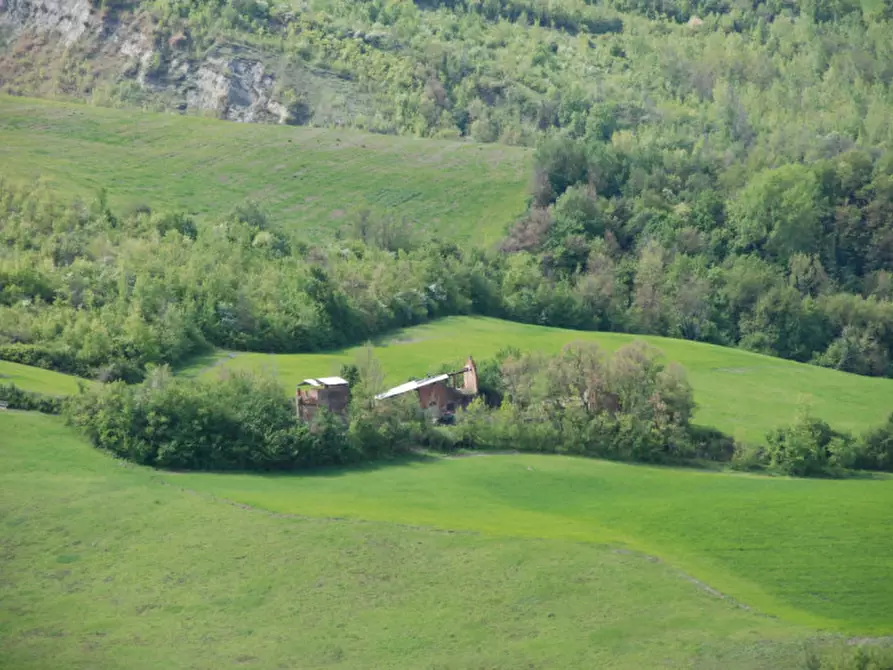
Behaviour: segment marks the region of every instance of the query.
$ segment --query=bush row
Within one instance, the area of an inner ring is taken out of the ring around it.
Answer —
[[[50,396],[24,390],[13,384],[0,384],[0,402],[6,402],[8,409],[14,409],[40,412],[50,414],[60,414],[64,408],[65,398]]]
[[[736,455],[735,465],[746,467],[764,467],[786,474],[804,477],[842,476],[850,469],[893,472],[893,413],[883,425],[870,429],[858,436],[834,430],[829,424],[804,412],[791,426],[779,428],[767,434],[767,446],[745,448]]]
[[[154,368],[142,384],[132,385],[116,382],[100,386],[79,395],[68,404],[66,414],[69,421],[82,429],[95,446],[136,463],[161,468],[185,470],[288,470],[319,466],[342,465],[366,459],[387,457],[406,450],[414,441],[414,424],[410,421],[399,420],[392,406],[385,412],[372,413],[358,409],[348,422],[321,410],[311,426],[297,420],[293,402],[283,395],[281,386],[273,378],[249,374],[231,374],[211,382],[173,377],[167,368]]]

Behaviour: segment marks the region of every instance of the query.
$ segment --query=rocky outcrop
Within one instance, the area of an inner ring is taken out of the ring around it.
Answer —
[[[266,68],[264,63],[259,59],[240,56],[230,57],[210,56],[191,69],[187,67],[183,76],[185,80],[185,104],[187,109],[213,110],[220,118],[245,122],[273,122],[284,123],[290,120],[287,108],[272,98],[276,79]]]
[[[89,0],[0,0],[0,26],[4,26],[13,36],[25,31],[31,31],[38,34],[52,33],[58,36],[65,46],[70,46],[83,36],[91,26],[91,5]]]
[[[283,88],[280,73],[274,71],[262,53],[236,45],[218,45],[199,57],[190,53],[188,36],[180,32],[159,45],[149,17],[130,13],[119,16],[93,10],[90,0],[0,0],[0,79],[0,83],[28,79],[28,85],[9,88],[15,92],[41,94],[47,90],[34,89],[32,59],[38,59],[41,65],[72,58],[75,53],[87,62],[94,78],[87,84],[93,88],[103,85],[112,91],[137,84],[144,100],[155,100],[182,112],[212,114],[220,118],[243,122],[298,123],[307,120],[307,114],[294,114],[278,97]],[[27,44],[28,59],[4,58],[4,54],[23,50],[22,44]],[[300,98],[300,91],[291,90],[289,98],[294,101]],[[90,90],[73,91],[69,89],[62,92],[88,95]]]

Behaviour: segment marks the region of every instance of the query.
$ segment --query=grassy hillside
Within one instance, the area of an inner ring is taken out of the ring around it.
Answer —
[[[11,383],[24,390],[50,395],[64,395],[73,394],[78,391],[78,378],[60,373],[6,361],[0,361],[0,384],[7,384]]]
[[[759,442],[770,428],[791,423],[801,402],[809,405],[815,414],[838,428],[857,431],[881,422],[893,409],[893,380],[861,377],[728,348],[658,337],[641,337],[686,367],[699,409],[695,421],[714,426],[740,438]],[[378,342],[376,351],[390,382],[396,383],[436,370],[442,363],[463,361],[469,353],[481,360],[508,346],[556,353],[564,344],[577,340],[596,341],[609,351],[634,340],[636,336],[612,333],[590,333],[533,326],[485,318],[457,317],[409,329]],[[341,364],[354,360],[356,349],[326,354],[273,355],[221,352],[198,360],[180,373],[213,375],[224,369],[269,369],[275,372],[291,392],[298,381],[307,377],[337,373]]]
[[[302,516],[263,513],[182,490],[174,477],[168,487],[156,473],[122,466],[86,445],[54,418],[10,412],[0,417],[0,430],[11,438],[0,442],[0,501],[4,563],[0,616],[0,667],[22,670],[53,666],[102,668],[219,667],[241,664],[256,668],[299,667],[366,668],[370,667],[441,668],[593,667],[764,668],[794,667],[813,631],[749,611],[710,593],[667,564],[556,533],[538,540],[544,519],[557,519],[547,507],[554,488],[538,499],[524,498],[531,488],[519,475],[542,476],[542,466],[552,462],[559,472],[575,462],[564,459],[473,459],[332,476],[279,480],[315,490],[328,486],[333,508],[343,504],[346,485],[360,484],[353,499],[381,517],[396,494],[385,487],[403,477],[474,492],[469,475],[474,468],[496,497],[515,491],[511,510],[490,504],[508,524],[499,533],[446,533],[390,523],[310,518],[329,513],[299,498],[292,499]],[[438,521],[435,511],[445,498],[413,499],[418,521]],[[271,491],[281,490],[278,480],[229,478],[238,488],[250,481]],[[459,505],[446,525],[460,527],[469,507]],[[846,583],[861,589],[877,570],[861,577],[853,573]],[[650,470],[614,468],[628,476],[654,477]],[[600,463],[580,476],[598,486]],[[850,564],[862,565],[872,549]],[[532,463],[535,474],[519,466]],[[667,469],[668,481],[680,475]],[[190,479],[189,485],[213,482]]]
[[[529,172],[529,151],[511,147],[393,137],[347,131],[230,123],[208,119],[118,110],[0,96],[0,177],[16,180],[46,177],[60,192],[92,199],[105,186],[111,205],[124,209],[138,205],[217,215],[248,198],[260,200],[277,221],[312,236],[343,224],[345,215],[364,206],[398,218],[405,217],[450,239],[496,240],[524,208]]]
[[[833,481],[796,480],[655,468],[562,457],[521,455],[442,459],[390,468],[335,471],[308,477],[198,474],[164,475],[172,484],[278,512],[318,516],[386,521],[512,537],[551,538],[608,544],[642,551],[657,556],[756,610],[794,622],[849,632],[893,632],[893,567],[889,560],[893,543],[886,529],[893,500],[893,479]]]

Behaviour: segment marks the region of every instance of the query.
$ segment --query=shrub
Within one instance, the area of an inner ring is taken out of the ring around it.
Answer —
[[[869,430],[861,436],[851,462],[850,466],[861,469],[893,472],[893,414],[891,414],[886,423],[877,428]]]
[[[736,470],[747,471],[763,470],[768,464],[769,460],[764,447],[747,443],[737,442],[734,445],[734,450],[729,467]]]
[[[698,456],[728,458],[729,446],[720,433],[706,429],[691,430],[689,420],[694,407],[691,390],[682,367],[663,365],[658,351],[639,343],[624,347],[607,358],[596,345],[576,343],[568,346],[556,357],[505,351],[495,359],[480,363],[482,387],[488,390],[486,401],[501,400],[499,410],[488,411],[484,400],[477,400],[460,416],[455,431],[458,443],[469,448],[564,453],[643,462],[677,461]]]
[[[852,438],[848,435],[836,432],[825,422],[804,412],[792,426],[778,429],[767,434],[768,446],[766,452],[770,467],[788,475],[805,476],[838,475],[847,463],[852,447]]]
[[[81,394],[69,403],[67,414],[69,421],[82,428],[94,445],[140,464],[173,469],[218,470],[269,470],[340,464],[356,459],[348,441],[343,422],[322,412],[313,426],[309,427],[298,421],[292,403],[282,395],[281,388],[273,378],[237,373],[212,382],[174,378],[166,368],[153,369],[143,384],[132,386],[119,382],[104,385]]]
[[[691,425],[689,429],[690,439],[697,458],[714,461],[732,461],[737,451],[737,446],[734,439],[717,429],[705,426]]]
[[[49,396],[20,389],[14,384],[0,384],[0,401],[6,402],[9,409],[15,409],[40,412],[50,414],[60,414],[63,407],[63,399],[59,397]]]

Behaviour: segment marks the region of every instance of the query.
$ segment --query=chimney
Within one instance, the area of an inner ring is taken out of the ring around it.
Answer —
[[[478,384],[477,369],[472,357],[469,356],[466,363],[463,379],[463,390],[467,393],[476,395],[479,393]]]

